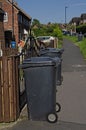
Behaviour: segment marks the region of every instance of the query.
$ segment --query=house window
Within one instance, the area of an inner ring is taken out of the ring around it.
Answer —
[[[29,26],[29,21],[25,18],[23,16],[23,23],[25,26]]]
[[[8,14],[9,13],[5,12],[4,17],[4,22],[8,22]]]
[[[19,13],[18,18],[19,23],[22,23],[22,14],[21,16]]]

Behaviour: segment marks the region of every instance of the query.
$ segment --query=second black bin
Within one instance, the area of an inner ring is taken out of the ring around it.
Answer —
[[[55,58],[56,60],[57,57],[60,58],[60,62],[61,61],[58,66],[56,72],[57,70],[57,76],[56,83],[57,85],[61,85],[63,80],[62,71],[62,54],[64,50],[63,48],[59,49],[55,48],[44,48],[46,49],[41,49],[39,53],[39,56],[48,57],[46,56],[53,58]],[[56,61],[58,64],[58,58],[57,61]]]

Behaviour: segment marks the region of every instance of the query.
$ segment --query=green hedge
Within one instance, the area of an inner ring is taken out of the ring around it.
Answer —
[[[86,33],[86,24],[81,25],[77,26],[76,30],[78,33],[82,32],[82,34]]]
[[[80,50],[84,58],[86,59],[86,39],[85,39],[79,44]]]

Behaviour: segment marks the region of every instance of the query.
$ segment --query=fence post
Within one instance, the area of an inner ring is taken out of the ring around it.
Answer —
[[[0,58],[0,122],[4,121],[3,120],[2,109],[2,69],[1,71],[2,65],[2,58]]]
[[[2,103],[3,109],[3,118],[4,122],[9,122],[10,118],[10,112],[9,99],[9,88],[8,83],[9,79],[8,72],[8,66],[7,57],[6,56],[2,58],[2,65],[3,69],[2,67],[3,73],[3,94],[2,99],[3,97],[2,101],[3,99],[3,105]]]
[[[3,56],[1,61],[1,58],[0,61],[0,82],[1,80],[0,85],[0,122],[9,122],[14,121],[18,118],[20,113],[19,98],[19,81],[18,66],[20,62],[19,57],[17,56]]]

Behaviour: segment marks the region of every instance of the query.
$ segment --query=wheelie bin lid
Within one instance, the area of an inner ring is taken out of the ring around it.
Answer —
[[[45,48],[40,50],[39,55],[41,55],[46,54],[50,52],[51,53],[58,53],[62,54],[64,50],[63,48],[59,49],[60,48]]]
[[[48,66],[57,66],[57,63],[61,62],[60,61],[59,57],[56,61],[56,58],[54,61],[54,58],[46,57],[30,57],[32,58],[25,59],[21,65],[19,65],[19,68],[25,69],[29,67],[35,67]]]

